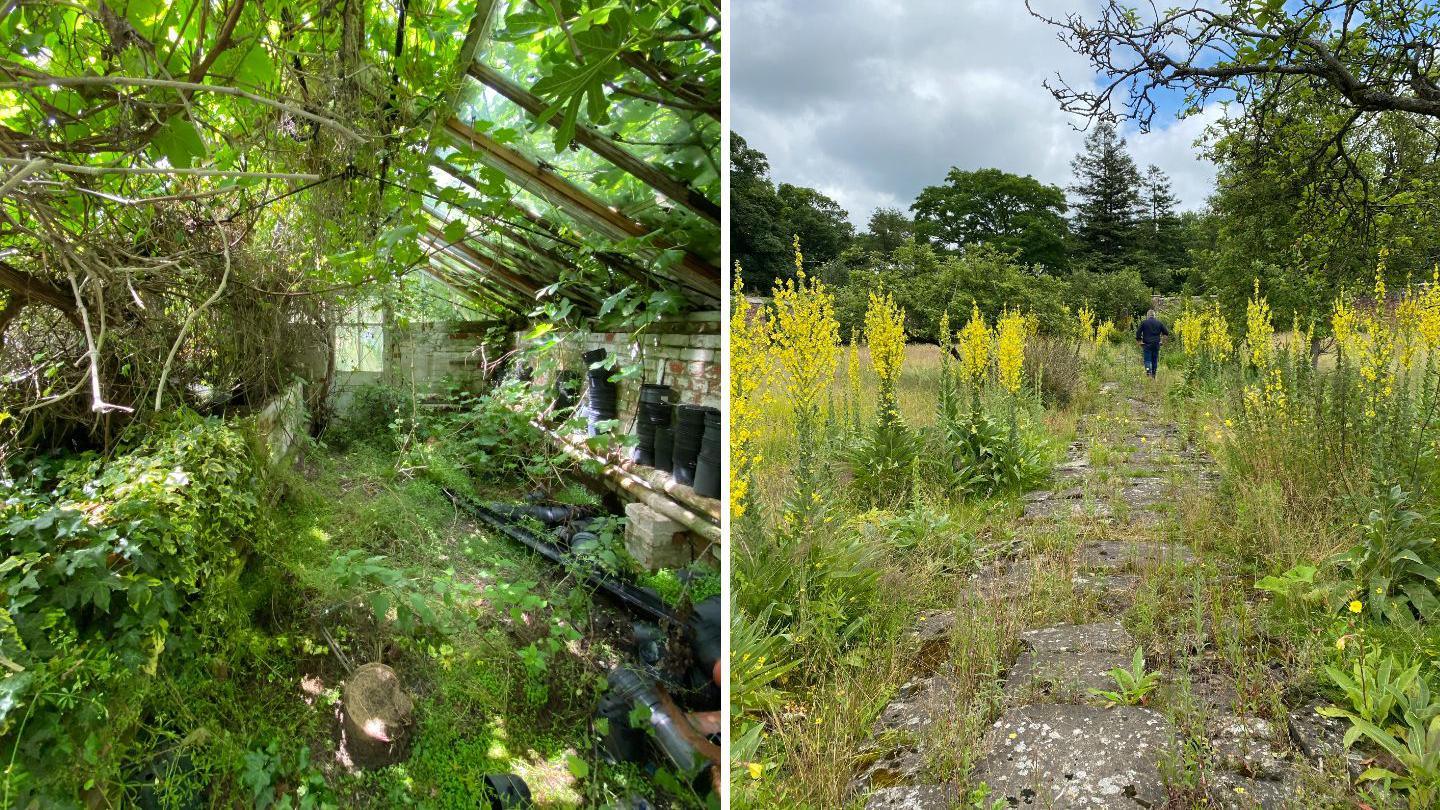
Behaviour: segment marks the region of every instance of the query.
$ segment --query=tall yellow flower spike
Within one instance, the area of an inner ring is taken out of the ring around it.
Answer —
[[[1274,332],[1270,308],[1265,298],[1260,295],[1260,283],[1257,277],[1254,281],[1254,292],[1247,305],[1246,322],[1246,343],[1248,364],[1260,370],[1268,369],[1272,365],[1274,357]]]
[[[995,345],[997,379],[1003,389],[1012,394],[1017,394],[1021,388],[1025,341],[1028,332],[1025,316],[1017,310],[1013,311],[1006,309],[997,322]]]
[[[1096,317],[1094,312],[1090,309],[1088,305],[1082,305],[1079,310],[1077,316],[1077,323],[1079,330],[1080,341],[1093,343],[1096,325]]]
[[[1116,327],[1113,320],[1107,319],[1096,327],[1093,344],[1097,349],[1103,346],[1116,331]]]
[[[865,333],[872,366],[883,385],[893,385],[897,379],[904,359],[904,310],[896,305],[890,293],[878,294],[871,291],[865,319]]]
[[[977,304],[972,301],[972,314],[970,320],[958,335],[958,345],[960,354],[961,378],[970,384],[977,384],[983,381],[989,366],[992,337]]]
[[[749,473],[762,459],[754,452],[759,433],[760,411],[756,396],[768,370],[769,339],[768,328],[763,318],[750,316],[744,293],[741,267],[737,261],[735,265],[731,311],[729,349],[730,377],[729,417],[730,425],[730,503],[732,519],[737,519],[745,514],[748,503]]]
[[[1223,362],[1228,359],[1232,350],[1232,343],[1230,335],[1228,322],[1221,311],[1219,302],[1215,301],[1204,317],[1204,335],[1203,346],[1205,351],[1214,362]]]
[[[832,383],[838,366],[839,346],[839,325],[836,319],[833,296],[820,279],[807,277],[803,269],[803,258],[797,237],[795,241],[796,278],[776,283],[772,301],[771,342],[773,356],[781,371],[782,388],[795,412],[808,414],[817,411],[823,394]]]
[[[1421,298],[1419,318],[1417,329],[1420,339],[1428,350],[1433,350],[1440,346],[1440,265],[1436,265],[1433,272],[1431,281]]]

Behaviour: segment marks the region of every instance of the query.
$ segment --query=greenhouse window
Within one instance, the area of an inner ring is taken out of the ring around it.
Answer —
[[[384,370],[383,354],[384,343],[383,315],[378,308],[366,306],[355,306],[347,310],[336,328],[336,370],[343,372],[380,372]]]

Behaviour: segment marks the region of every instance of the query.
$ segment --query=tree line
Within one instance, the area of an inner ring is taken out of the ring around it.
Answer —
[[[1065,307],[1084,304],[1122,321],[1144,308],[1151,294],[1178,292],[1192,272],[1192,245],[1200,220],[1196,215],[1181,212],[1169,178],[1156,165],[1140,170],[1114,126],[1102,121],[1092,130],[1072,164],[1074,179],[1067,189],[994,168],[951,169],[942,181],[921,190],[907,211],[883,207],[872,213],[866,229],[858,233],[842,206],[817,190],[771,180],[767,156],[732,132],[731,195],[731,252],[742,267],[747,286],[762,293],[795,273],[792,244],[799,238],[808,272],[818,274],[835,288],[843,328],[860,318],[869,290],[881,284],[906,305],[911,333],[922,340],[935,336],[940,312],[968,308],[972,300],[988,311],[1006,301],[1022,301],[1044,321],[1061,321]]]

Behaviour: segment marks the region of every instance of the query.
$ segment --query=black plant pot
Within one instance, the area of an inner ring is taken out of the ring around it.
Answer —
[[[654,461],[653,466],[659,469],[667,471],[673,470],[673,431],[669,426],[656,427],[654,438]]]
[[[698,457],[694,480],[694,489],[697,495],[704,497],[718,499],[721,493],[721,466],[719,457],[710,458],[703,454]]]

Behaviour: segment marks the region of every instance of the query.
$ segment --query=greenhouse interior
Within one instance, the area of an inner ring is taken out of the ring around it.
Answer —
[[[718,803],[721,513],[720,9],[710,1],[620,3],[603,0],[391,0],[38,3],[0,3],[0,514],[0,745],[8,763],[0,778],[0,807],[703,807]]]

